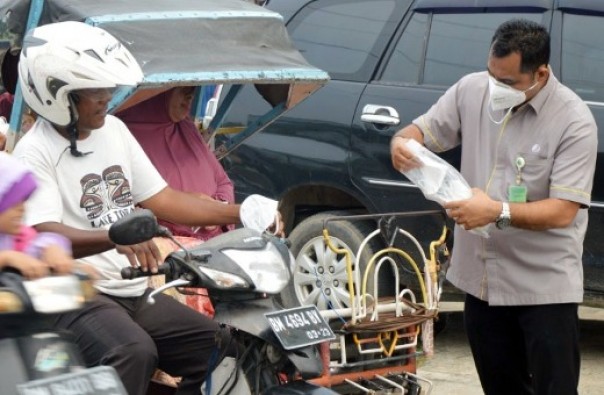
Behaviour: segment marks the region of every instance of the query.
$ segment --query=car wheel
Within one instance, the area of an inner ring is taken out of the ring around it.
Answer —
[[[280,300],[284,307],[292,307],[302,305],[315,305],[321,310],[339,307],[350,307],[350,297],[348,289],[348,276],[346,270],[346,260],[344,254],[337,254],[325,245],[322,234],[325,219],[338,215],[352,215],[348,212],[327,212],[311,216],[298,224],[288,237],[291,243],[291,251],[295,258],[295,264],[292,270],[293,278],[289,285],[280,295]],[[364,239],[375,227],[372,222],[362,221],[333,221],[328,224],[329,234],[334,245],[339,248],[344,248],[352,252],[353,265],[356,252]],[[361,274],[373,254],[383,248],[383,243],[379,237],[375,237],[364,250],[361,262]],[[380,273],[380,278],[393,278],[390,268],[383,268]],[[367,292],[373,292],[373,281],[368,281]]]

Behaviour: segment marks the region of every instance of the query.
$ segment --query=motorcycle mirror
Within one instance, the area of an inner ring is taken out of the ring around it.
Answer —
[[[116,244],[123,245],[129,245],[138,244],[149,240],[156,236],[161,236],[160,227],[154,214],[148,209],[137,210],[130,214],[120,219],[112,225],[109,230],[109,239]]]

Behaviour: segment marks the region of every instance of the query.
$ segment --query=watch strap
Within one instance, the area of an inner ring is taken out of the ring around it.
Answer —
[[[511,213],[510,209],[509,204],[508,202],[502,202],[502,208],[501,212],[499,216],[495,221],[496,227],[500,229],[504,229],[511,225]]]

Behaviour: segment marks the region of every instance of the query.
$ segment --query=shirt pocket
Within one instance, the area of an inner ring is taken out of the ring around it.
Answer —
[[[527,187],[527,201],[536,201],[548,198],[550,193],[550,178],[553,165],[553,158],[549,158],[539,154],[532,153],[522,153],[522,152],[517,155],[523,158],[525,163],[521,173],[522,177],[522,184]]]

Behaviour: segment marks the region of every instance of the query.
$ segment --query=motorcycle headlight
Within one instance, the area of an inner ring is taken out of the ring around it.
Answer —
[[[199,265],[199,270],[202,272],[222,288],[249,288],[249,284],[245,280],[240,277],[236,275],[219,271],[205,267]]]
[[[288,267],[290,256],[286,259],[279,251],[276,246],[269,242],[266,247],[260,250],[247,250],[225,249],[222,252],[239,265],[242,270],[252,279],[256,292],[263,292],[271,294],[275,294],[283,290],[290,280],[290,272]]]
[[[34,310],[40,313],[58,313],[77,309],[81,307],[86,300],[89,290],[82,286],[78,277],[71,275],[66,276],[51,276],[29,281],[24,281],[23,284],[31,300]]]

